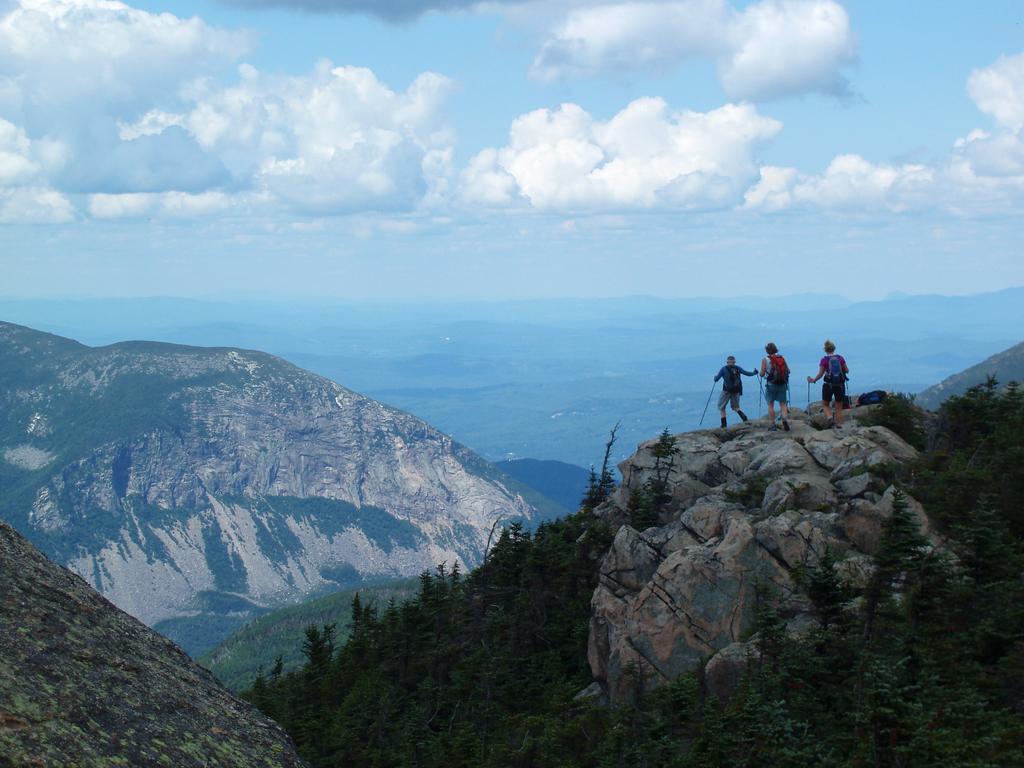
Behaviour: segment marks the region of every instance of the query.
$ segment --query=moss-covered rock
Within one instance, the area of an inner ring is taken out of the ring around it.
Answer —
[[[0,522],[0,764],[16,766],[206,766],[303,766],[288,738],[276,724],[223,689],[208,672],[192,662],[179,648],[115,607],[74,574],[48,560],[9,526]]]

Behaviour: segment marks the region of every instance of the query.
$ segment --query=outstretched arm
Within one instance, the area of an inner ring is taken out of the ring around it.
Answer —
[[[757,376],[758,374],[756,370],[747,371],[741,368],[739,368],[741,374],[748,376]]]
[[[825,373],[825,367],[820,365],[817,375],[814,377],[807,377],[807,382],[812,383],[817,382]]]

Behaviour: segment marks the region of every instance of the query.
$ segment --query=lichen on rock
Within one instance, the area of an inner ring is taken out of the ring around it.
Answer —
[[[233,697],[176,646],[112,605],[79,577],[47,560],[12,528],[0,522],[0,764],[18,766],[168,765],[184,768],[218,766],[244,768],[285,768],[304,765],[281,728],[249,705]]]

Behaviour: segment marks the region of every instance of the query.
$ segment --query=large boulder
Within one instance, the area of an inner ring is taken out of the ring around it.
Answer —
[[[79,577],[49,561],[9,526],[0,522],[0,766],[139,766],[283,768],[305,766],[282,728],[244,702],[235,698],[176,646],[112,605]]]

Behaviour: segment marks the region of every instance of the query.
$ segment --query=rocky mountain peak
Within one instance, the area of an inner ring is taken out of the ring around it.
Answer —
[[[423,421],[272,356],[250,350],[129,342],[94,348],[18,326],[0,322],[0,515],[57,561],[68,566],[122,608],[151,625],[239,615],[317,591],[360,583],[363,579],[417,574],[442,562],[475,566],[497,521],[532,518],[547,502]]]
[[[0,692],[0,763],[13,766],[136,765],[283,767],[304,765],[283,730],[249,705],[231,696],[176,646],[112,605],[75,575],[49,561],[9,526],[0,522]]]
[[[676,454],[667,460],[655,440],[641,444],[635,455],[620,465],[624,480],[612,498],[595,512],[620,527],[601,565],[599,585],[593,596],[588,658],[594,675],[613,701],[625,701],[641,687],[657,686],[703,664],[709,688],[723,696],[735,685],[744,662],[758,595],[768,593],[795,633],[811,623],[810,604],[793,583],[797,569],[816,567],[827,549],[836,559],[842,578],[861,583],[868,577],[885,521],[892,511],[895,492],[892,480],[899,467],[917,457],[917,451],[887,428],[857,423],[871,408],[851,412],[844,430],[827,429],[822,419],[793,410],[791,431],[770,431],[764,421],[673,436]],[[637,504],[653,483],[662,483],[662,506],[646,528],[637,530]],[[925,532],[934,538],[920,504],[907,498]]]

